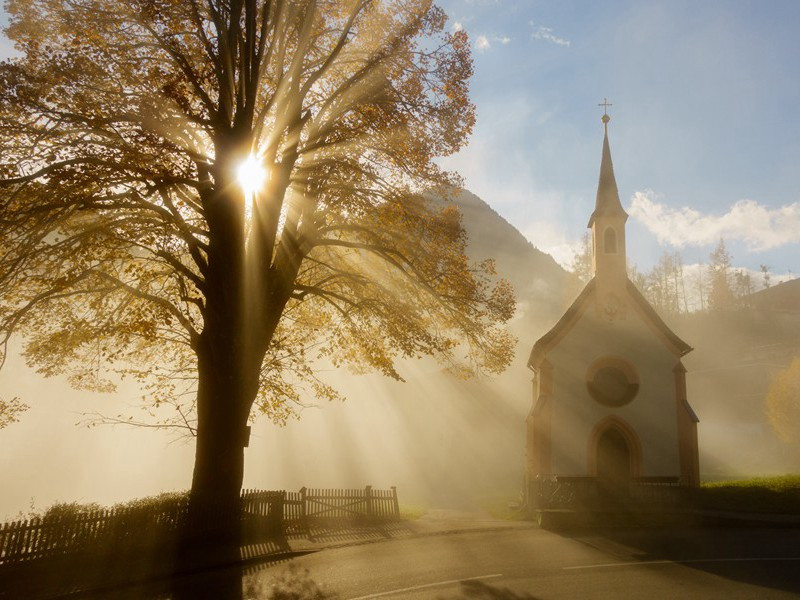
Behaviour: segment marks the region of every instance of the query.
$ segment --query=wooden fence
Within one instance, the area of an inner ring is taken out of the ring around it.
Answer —
[[[102,552],[114,553],[151,547],[170,535],[174,535],[188,510],[188,499],[179,498],[161,502],[156,506],[103,509],[80,514],[57,514],[0,525],[0,565],[32,560],[55,555],[71,554],[92,549]]]
[[[161,501],[148,506],[105,509],[81,514],[56,514],[8,523],[0,525],[0,566],[36,560],[41,558],[90,552],[94,555],[116,556],[146,551],[172,543],[188,512],[188,496]],[[240,516],[243,544],[256,544],[296,530],[298,525],[307,525],[316,521],[375,520],[394,519],[400,517],[396,488],[388,490],[374,490],[368,485],[365,489],[302,489],[298,492],[270,491],[247,489],[241,492]]]
[[[309,489],[304,487],[298,493],[287,492],[284,503],[284,522],[290,522],[335,519],[390,519],[399,517],[399,508],[396,489],[394,486],[389,490],[375,490],[368,486],[363,489]]]

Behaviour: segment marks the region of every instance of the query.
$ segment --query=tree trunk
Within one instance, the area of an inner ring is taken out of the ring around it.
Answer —
[[[222,191],[206,198],[210,236],[204,327],[196,347],[198,375],[196,450],[188,514],[180,540],[178,566],[183,569],[239,563],[242,536],[239,500],[244,468],[244,448],[247,442],[246,426],[251,407],[257,393],[260,369],[263,357],[257,337],[260,326],[246,278],[244,203],[242,195],[235,185],[224,179],[223,174],[233,170],[232,164],[227,164],[214,176]],[[237,155],[232,145],[223,155],[233,160]]]
[[[194,468],[190,495],[189,512],[184,540],[199,551],[198,543],[212,555],[207,558],[217,561],[236,561],[238,557],[241,535],[239,524],[239,498],[243,477],[247,418],[255,393],[247,397],[242,380],[242,369],[230,348],[221,347],[199,352],[197,408],[198,417]]]
[[[173,591],[176,598],[216,597],[225,600],[239,600],[241,596],[240,550],[242,542],[240,495],[243,479],[247,419],[257,390],[258,369],[252,366],[254,362],[241,355],[242,348],[230,348],[233,337],[229,333],[227,340],[203,341],[204,348],[198,354],[197,432],[194,469],[189,501],[189,509],[180,538],[176,566],[177,572],[183,574],[200,570],[209,571],[198,584],[195,575],[187,579],[176,578],[177,585]]]
[[[247,241],[243,194],[225,175],[234,171],[237,156],[243,156],[241,139],[218,143],[218,156],[228,158],[220,162],[214,178],[219,190],[205,199],[210,236],[204,325],[196,351],[198,359],[197,427],[195,460],[187,521],[180,543],[179,567],[186,568],[239,563],[242,536],[239,501],[244,471],[244,448],[248,440],[248,418],[258,391],[262,362],[290,294],[300,261],[294,244],[278,253],[281,266],[270,268],[274,242],[269,224],[276,228],[286,188],[289,183],[288,170],[273,181],[272,186],[253,211],[251,238]],[[241,586],[230,581],[214,594],[226,598],[240,598]]]

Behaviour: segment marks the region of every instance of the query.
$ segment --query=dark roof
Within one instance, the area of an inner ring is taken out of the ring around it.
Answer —
[[[604,137],[600,172],[597,192],[595,209],[590,218],[587,227],[591,227],[596,217],[603,216],[621,216],[627,219],[627,214],[620,203],[618,189],[616,184],[608,139],[607,128]]]
[[[551,344],[574,324],[585,309],[586,301],[594,292],[596,286],[594,277],[586,286],[554,326],[534,344],[528,362],[528,367],[533,368],[537,367],[550,348]],[[642,312],[656,329],[675,347],[679,356],[683,356],[693,349],[670,329],[633,283],[628,278],[627,283],[627,290],[630,296],[637,304]]]

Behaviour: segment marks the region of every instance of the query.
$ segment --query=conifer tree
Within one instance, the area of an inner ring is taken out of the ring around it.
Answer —
[[[731,278],[731,257],[727,250],[724,240],[720,239],[719,243],[711,253],[709,258],[710,260],[708,267],[708,302],[710,310],[719,312],[728,310],[732,308],[734,300]]]

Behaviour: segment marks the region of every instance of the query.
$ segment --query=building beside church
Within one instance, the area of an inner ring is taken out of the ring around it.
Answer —
[[[686,371],[680,359],[693,349],[668,327],[627,276],[625,223],[628,217],[619,200],[608,139],[608,114],[602,116],[605,131],[596,204],[587,226],[592,230],[593,277],[560,319],[533,347],[527,366],[535,372],[533,405],[526,422],[526,494],[529,506],[538,504],[544,482],[576,482],[598,494],[610,493],[625,496],[635,487],[630,484],[691,487],[699,485],[697,418],[686,398]]]

